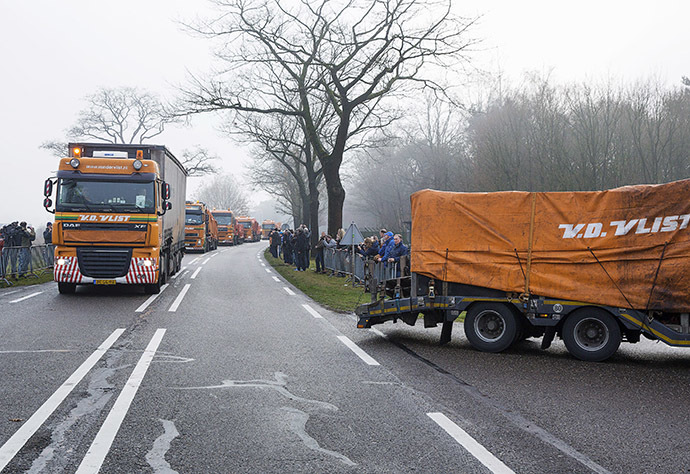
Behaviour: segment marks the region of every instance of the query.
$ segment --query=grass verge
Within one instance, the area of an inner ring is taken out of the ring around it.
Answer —
[[[49,271],[37,273],[34,277],[34,275],[22,277],[16,280],[8,278],[7,279],[10,283],[9,285],[5,280],[0,279],[0,288],[17,287],[34,285],[48,282],[53,281],[53,273],[51,269]]]
[[[358,305],[369,302],[369,295],[364,293],[363,287],[352,287],[350,282],[343,277],[338,277],[315,273],[314,261],[311,259],[309,270],[302,272],[294,272],[294,266],[286,264],[280,259],[273,258],[267,249],[263,254],[267,261],[277,272],[298,289],[323,306],[338,312],[353,312]]]

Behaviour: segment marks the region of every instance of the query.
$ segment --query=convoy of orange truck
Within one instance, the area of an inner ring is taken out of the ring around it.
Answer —
[[[559,335],[572,355],[583,360],[602,361],[614,354],[622,341],[638,342],[642,336],[681,348],[690,345],[690,203],[690,179],[661,185],[633,186],[599,192],[532,193],[528,192],[453,193],[424,190],[412,195],[411,275],[398,279],[394,297],[357,307],[358,327],[365,328],[391,320],[414,325],[422,314],[425,328],[442,324],[441,343],[449,342],[454,321],[464,313],[464,332],[470,343],[481,351],[500,352],[526,337],[541,337],[544,350]],[[69,143],[69,156],[59,160],[57,176],[45,180],[44,207],[54,215],[54,277],[60,293],[74,293],[77,285],[141,285],[147,293],[158,293],[162,285],[179,270],[185,249],[208,251],[219,245],[261,240],[262,229],[254,217],[237,217],[229,210],[211,210],[202,202],[185,202],[187,171],[164,146],[79,143]],[[277,222],[263,221],[263,231],[281,227]]]

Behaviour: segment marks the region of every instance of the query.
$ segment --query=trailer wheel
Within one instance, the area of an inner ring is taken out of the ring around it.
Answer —
[[[519,328],[516,315],[508,306],[498,303],[481,303],[471,307],[468,311],[464,323],[464,330],[469,341],[474,348],[484,352],[500,352],[511,346],[516,340]]]
[[[62,282],[58,282],[58,290],[60,294],[74,294],[76,290],[76,284],[72,283]]]
[[[622,339],[620,327],[611,314],[599,308],[588,308],[580,310],[569,316],[563,324],[562,337],[567,348],[571,355],[583,361],[599,362],[609,358],[617,351]]]

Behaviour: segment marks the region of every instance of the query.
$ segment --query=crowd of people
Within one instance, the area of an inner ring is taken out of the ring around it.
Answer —
[[[0,228],[0,278],[7,278],[16,279],[25,276],[28,270],[31,259],[31,253],[30,249],[36,237],[35,229],[24,221],[20,222],[16,221]]]
[[[326,273],[324,249],[334,249],[350,252],[353,248],[342,240],[346,233],[344,229],[340,229],[335,238],[323,231],[314,247],[310,246],[311,232],[304,224],[295,230],[289,229],[284,230],[274,229],[269,235],[270,252],[274,258],[282,258],[286,264],[295,266],[294,271],[304,271],[309,268],[310,256],[314,255],[316,273]],[[363,243],[355,246],[355,251],[365,259],[372,259],[377,262],[382,262],[385,267],[394,266],[398,277],[400,274],[400,258],[409,254],[409,249],[404,243],[401,235],[390,232],[385,229],[381,229],[379,239],[375,236],[367,237]]]

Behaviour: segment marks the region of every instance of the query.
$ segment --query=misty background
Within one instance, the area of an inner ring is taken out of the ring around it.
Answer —
[[[467,52],[468,64],[453,82],[458,103],[450,105],[430,96],[398,98],[405,117],[386,128],[379,146],[349,151],[341,171],[346,194],[342,225],[355,221],[361,226],[384,226],[400,230],[409,213],[409,193],[426,188],[459,191],[603,189],[627,184],[661,182],[690,177],[690,88],[682,83],[690,58],[682,2],[660,1],[645,9],[625,3],[586,1],[571,5],[542,1],[488,1],[452,2],[453,13],[475,21],[467,33],[478,40]],[[54,173],[58,160],[41,145],[48,141],[67,141],[67,132],[87,105],[85,98],[103,88],[135,87],[172,103],[191,75],[202,76],[218,66],[208,39],[193,35],[181,25],[215,13],[211,1],[125,1],[109,4],[83,1],[14,3],[3,2],[0,8],[0,54],[5,68],[0,79],[0,124],[3,146],[0,177],[0,224],[24,219],[39,230],[53,217],[42,208],[43,181]],[[199,199],[203,186],[218,176],[230,176],[245,198],[248,212],[257,218],[293,222],[278,206],[278,185],[260,186],[270,178],[257,171],[257,157],[251,145],[228,132],[228,117],[213,113],[192,116],[188,123],[169,124],[151,143],[166,145],[175,155],[202,147],[216,157],[214,174],[189,178],[187,199]],[[325,223],[325,192],[321,192],[320,222]]]

